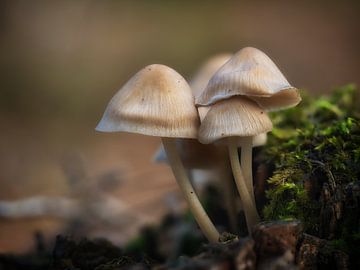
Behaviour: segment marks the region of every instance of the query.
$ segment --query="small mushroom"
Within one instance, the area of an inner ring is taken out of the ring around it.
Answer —
[[[224,100],[220,101],[212,105],[201,123],[198,136],[199,142],[206,144],[213,143],[217,141],[222,141],[228,144],[229,157],[235,180],[240,196],[242,202],[248,228],[248,232],[251,233],[251,229],[255,224],[259,222],[259,217],[256,208],[255,202],[247,186],[240,164],[237,149],[239,138],[251,138],[257,135],[268,132],[272,129],[272,124],[270,119],[256,103],[246,97],[237,96]]]
[[[249,191],[253,201],[255,202],[255,198],[253,185],[252,166],[252,148],[260,146],[265,145],[267,140],[267,133],[261,133],[252,137],[237,137],[237,145],[241,147],[241,163],[247,187]],[[200,121],[202,122],[209,110],[210,110],[211,106],[203,107],[198,107],[199,117],[200,115]],[[227,142],[219,141],[215,145],[227,145]]]
[[[295,87],[291,86],[284,76],[272,60],[264,53],[256,48],[247,47],[242,49],[238,52],[218,70],[210,80],[206,88],[196,100],[198,106],[210,106],[219,101],[228,99],[234,96],[245,96],[254,101],[265,111],[278,110],[294,106],[298,104],[301,100],[299,92]],[[249,191],[254,199],[252,172],[252,146],[253,138],[249,137],[243,137],[239,142],[241,149],[241,163]]]
[[[115,95],[111,100],[106,109],[103,117],[95,130],[106,132],[128,132],[161,137],[164,148],[176,179],[195,218],[206,237],[212,242],[216,242],[219,238],[219,234],[203,208],[189,180],[177,151],[175,140],[177,138],[197,138],[197,132],[199,124],[199,119],[197,111],[194,105],[194,99],[189,86],[184,78],[174,70],[166,66],[155,64],[144,68],[134,75]]]

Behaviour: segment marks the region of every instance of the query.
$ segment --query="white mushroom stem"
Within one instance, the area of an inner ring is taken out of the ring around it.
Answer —
[[[254,189],[253,186],[252,165],[252,145],[253,137],[249,136],[250,137],[242,137],[241,140],[241,165],[247,188],[254,203],[255,203]]]
[[[232,170],[242,203],[247,225],[248,231],[250,235],[251,233],[252,227],[260,221],[259,216],[257,212],[255,204],[251,197],[251,196],[247,188],[240,164],[237,148],[237,137],[229,137],[228,140],[228,144],[229,156]]]
[[[178,153],[176,147],[175,139],[169,138],[162,138],[162,142],[168,158],[170,164],[175,177],[182,191],[187,202],[194,217],[202,231],[206,237],[210,242],[218,242],[219,238],[219,233],[205,211],[200,202],[190,182]]]

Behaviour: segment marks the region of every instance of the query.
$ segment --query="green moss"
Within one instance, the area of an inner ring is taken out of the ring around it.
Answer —
[[[268,203],[265,207],[263,212],[265,220],[283,219],[302,219],[306,231],[315,235],[328,237],[344,250],[349,250],[360,240],[355,236],[360,234],[359,211],[359,205],[348,208],[345,201],[346,189],[349,184],[358,182],[360,178],[360,118],[359,93],[353,84],[336,89],[331,96],[312,97],[304,92],[302,93],[303,101],[296,107],[284,111],[271,113],[271,117],[275,127],[269,137],[268,144],[263,154],[265,162],[275,168],[272,176],[268,181],[270,187],[267,192]],[[337,202],[342,212],[340,216],[336,221],[336,228],[330,233],[324,233],[322,215],[326,211],[331,211],[336,208]],[[325,188],[329,189],[330,195],[329,202],[323,202],[321,194]],[[326,205],[333,203],[334,207]]]
[[[264,209],[264,214],[267,219],[272,220],[276,219],[280,219],[284,220],[291,219],[297,216],[298,211],[298,202],[301,200],[307,200],[305,193],[304,186],[297,184],[301,179],[302,175],[302,171],[298,169],[287,168],[282,171],[275,171],[274,176],[268,181],[271,185],[276,187],[269,190],[267,193],[268,198],[271,198],[268,205]]]

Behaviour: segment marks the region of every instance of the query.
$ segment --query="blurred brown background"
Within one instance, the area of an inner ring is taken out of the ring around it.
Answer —
[[[275,61],[293,85],[318,93],[329,91],[332,87],[352,82],[360,83],[360,43],[359,6],[357,1],[128,1],[0,1],[0,126],[0,201],[14,201],[40,195],[53,197],[84,198],[85,203],[98,200],[109,195],[123,203],[123,220],[131,220],[112,226],[112,231],[92,217],[92,213],[86,213],[86,234],[93,236],[106,236],[119,243],[126,241],[143,222],[155,222],[162,214],[182,200],[170,171],[165,165],[151,164],[151,158],[159,143],[159,139],[125,134],[96,134],[94,129],[111,97],[131,75],[147,64],[158,63],[169,65],[188,78],[207,57],[220,52],[234,52],[245,46],[252,46],[263,50]],[[41,229],[49,240],[56,234],[77,227],[62,219],[50,217],[40,217],[11,219],[0,217],[0,252],[9,251],[22,252],[32,247],[33,232]]]

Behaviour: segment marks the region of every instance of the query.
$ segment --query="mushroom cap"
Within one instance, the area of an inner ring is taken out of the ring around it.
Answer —
[[[196,138],[199,124],[199,119],[190,87],[184,78],[174,70],[164,65],[154,64],[144,68],[134,75],[114,96],[109,103],[101,120],[95,130],[106,132],[115,132],[119,131],[143,134],[153,136],[187,138]]]
[[[252,142],[253,147],[257,147],[265,145],[267,142],[267,133],[262,133],[252,137],[254,138],[253,139]],[[209,110],[210,110],[211,106],[205,106],[201,107],[198,107],[198,114],[199,112],[200,122],[202,123],[205,117]],[[241,138],[239,138],[238,143],[238,145],[241,145]],[[217,143],[218,146],[224,143],[220,141],[220,142]],[[226,142],[225,142],[226,145],[228,143]],[[160,156],[160,152],[159,154]],[[159,156],[159,158],[161,157]]]
[[[263,146],[267,143],[267,133],[263,133],[253,136],[251,136],[252,140],[252,146],[253,148]],[[228,141],[224,139],[220,139],[213,144],[217,146],[217,147],[226,146],[228,145]],[[237,137],[236,141],[236,145],[240,148],[244,145],[244,138],[246,137]],[[248,141],[246,141],[246,143],[247,145]]]
[[[212,76],[214,75],[217,70],[231,58],[232,54],[230,53],[220,53],[222,54],[217,54],[211,57],[206,61],[202,64],[196,73],[191,80],[190,83],[191,88],[193,92],[194,97],[196,98],[201,95],[201,94],[207,85]]]
[[[274,94],[270,97],[252,96],[248,96],[257,103],[263,108],[267,111],[274,111],[282,109],[290,108],[296,106],[301,101],[301,97],[299,91],[294,88],[290,88],[292,89],[288,89],[282,90]]]
[[[196,100],[196,104],[200,106],[207,106],[213,104],[218,101],[238,95],[245,95],[257,102],[264,110],[273,110],[280,109],[297,105],[302,100],[297,89],[291,86],[284,76],[272,60],[264,53],[256,48],[247,47],[242,49],[238,52],[218,70],[210,80],[206,88]]]
[[[199,130],[198,138],[201,143],[207,144],[215,142],[215,141],[229,137],[236,137],[255,136],[261,133],[267,132],[272,129],[272,123],[268,116],[254,101],[242,96],[233,96],[235,97],[220,101],[211,106],[210,109],[201,123]]]

